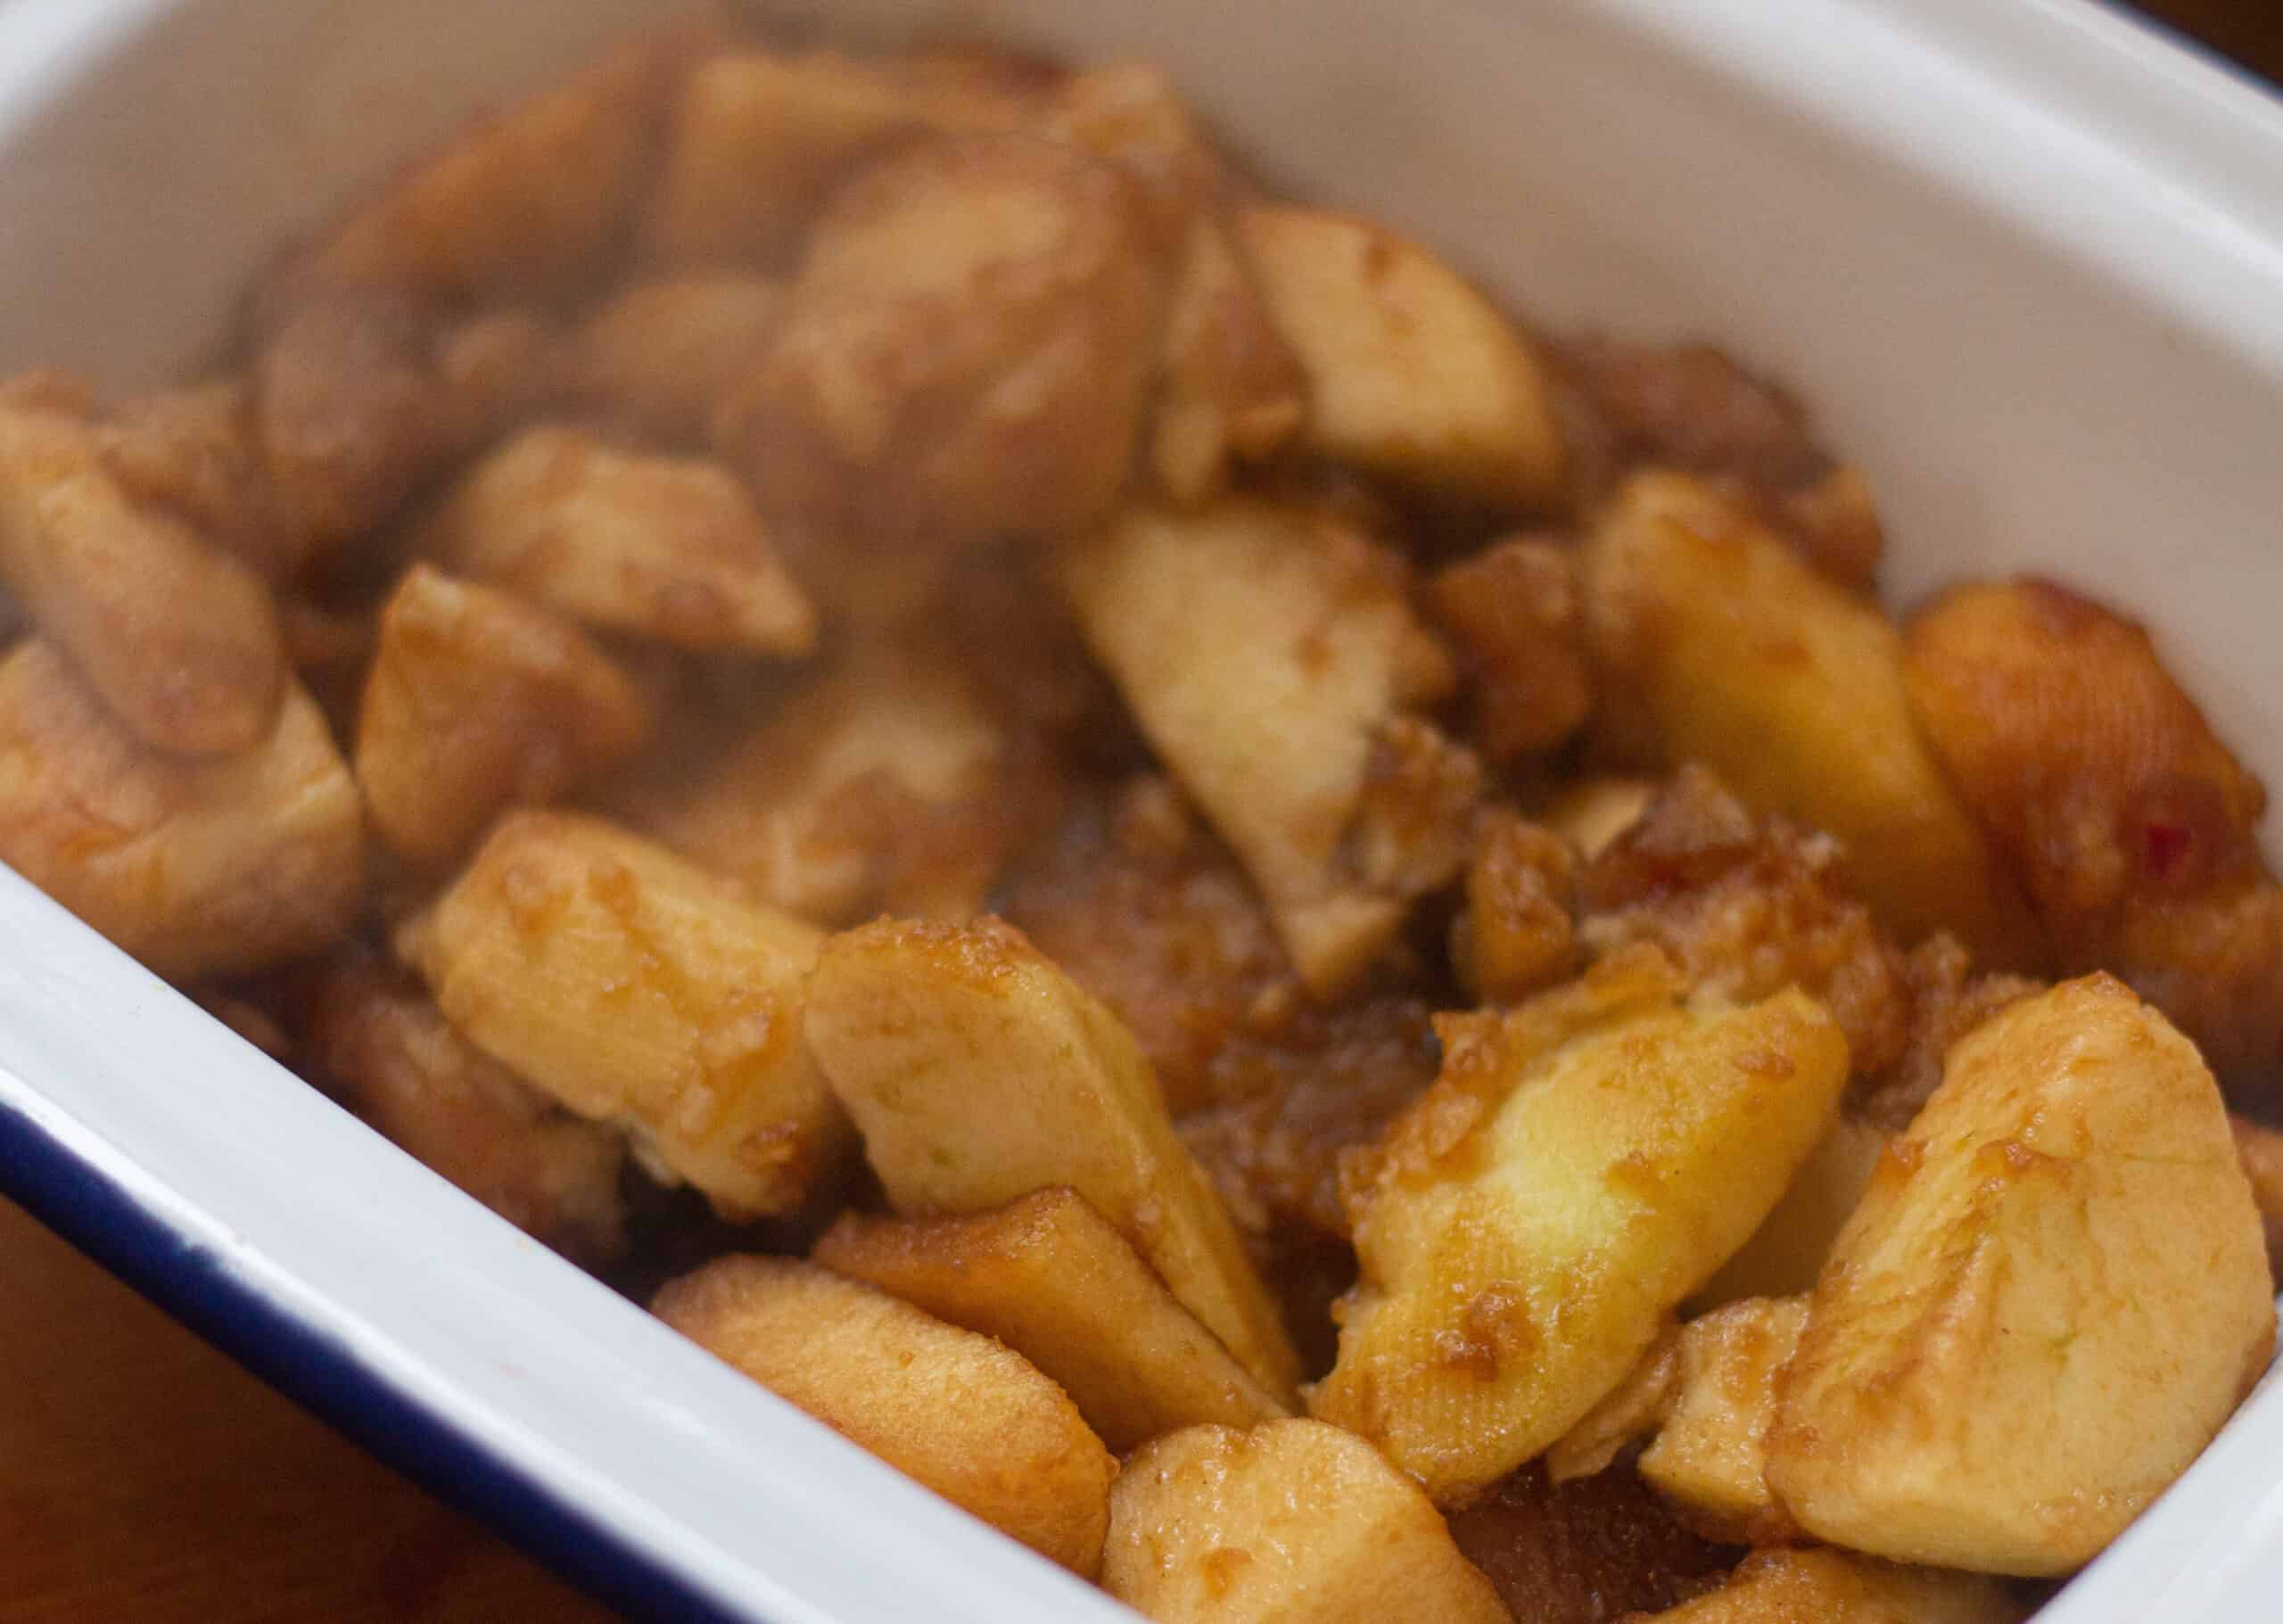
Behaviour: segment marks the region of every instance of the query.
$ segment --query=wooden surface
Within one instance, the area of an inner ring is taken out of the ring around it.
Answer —
[[[0,1202],[0,1624],[602,1624],[608,1613],[565,1589],[479,1528],[424,1496],[271,1391],[68,1248],[19,1209]]]
[[[2144,0],[2142,8],[2273,78],[2283,78],[2283,4],[2276,0]]]
[[[0,1624],[301,1624],[586,1623],[606,1616],[289,1405],[74,1254],[15,1208],[0,1202]],[[2150,8],[2269,73],[2283,76],[2283,0],[2170,0]]]

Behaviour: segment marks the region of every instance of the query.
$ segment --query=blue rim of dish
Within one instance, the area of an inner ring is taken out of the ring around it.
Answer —
[[[760,1614],[729,1612],[522,1467],[389,1383],[335,1339],[229,1274],[214,1256],[138,1203],[99,1167],[62,1146],[21,1110],[0,1102],[0,1188],[48,1227],[206,1340],[439,1498],[483,1521],[551,1570],[629,1617],[695,1624],[769,1624]]]

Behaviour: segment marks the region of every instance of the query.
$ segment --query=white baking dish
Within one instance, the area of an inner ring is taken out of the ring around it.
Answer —
[[[1894,585],[1906,598],[1949,574],[2032,565],[2060,573],[2147,616],[2225,732],[2273,778],[2283,775],[2283,105],[2138,28],[2075,0],[805,0],[802,12],[864,34],[949,23],[1086,56],[1134,53],[1173,67],[1231,139],[1287,185],[1412,227],[1546,318],[1717,336],[1801,387],[1836,441],[1870,466],[1896,533]],[[715,1364],[408,1160],[0,870],[0,1186],[368,1442],[638,1612],[775,1620],[1112,1619],[1118,1610]],[[194,360],[247,271],[297,225],[485,96],[534,80],[658,9],[647,0],[486,6],[458,0],[0,0],[0,369],[52,361],[141,382]],[[2272,1378],[2189,1476],[2045,1615],[2052,1622],[2271,1620],[2283,1613],[2283,1389]]]

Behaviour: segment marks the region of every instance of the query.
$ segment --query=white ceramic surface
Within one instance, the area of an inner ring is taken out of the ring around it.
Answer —
[[[1535,312],[1649,334],[1711,334],[1797,384],[1880,488],[1903,597],[1953,573],[2032,566],[2061,573],[2146,614],[2223,729],[2271,779],[2283,779],[2283,105],[2112,15],[2068,0],[801,0],[795,10],[866,34],[952,23],[1085,56],[1138,54],[1168,63],[1232,140],[1282,182],[1413,227]],[[329,1358],[439,1417],[523,1486],[734,1617],[784,1620],[1113,1619],[1118,1611],[712,1363],[391,1149],[0,870],[0,1115],[17,1129],[4,1176],[56,1190],[59,1154],[181,1243],[183,1275],[215,1274],[325,1339]],[[485,6],[456,0],[0,0],[0,367],[64,362],[131,383],[194,361],[266,249],[482,97],[531,81],[659,8],[642,0]],[[2283,1393],[2272,1378],[2186,1480],[2044,1615],[2050,1623],[2263,1624],[2283,1615]]]

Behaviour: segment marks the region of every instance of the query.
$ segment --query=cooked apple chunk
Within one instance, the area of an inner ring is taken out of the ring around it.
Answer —
[[[2259,853],[2258,825],[2268,804],[2264,787],[2236,757],[2168,670],[2143,627],[2054,582],[2032,579],[1956,587],[1914,617],[1906,632],[1907,672],[1914,712],[1963,796],[2018,872],[2056,944],[2064,971],[2112,970],[2179,1025],[2229,1087],[2283,1104],[2283,893]]]
[[[504,591],[456,581],[424,565],[413,566],[380,614],[378,648],[364,688],[354,761],[375,832],[400,856],[420,869],[440,869],[459,854],[508,805],[540,804],[619,763],[639,745],[648,729],[647,707],[631,679],[574,626]]]
[[[153,750],[121,725],[48,639],[30,638],[0,658],[0,858],[159,974],[178,981],[247,973],[327,944],[347,927],[358,906],[365,868],[359,795],[314,700],[289,683],[276,726],[254,749],[226,758],[185,757]]]
[[[536,1238],[583,1262],[608,1261],[624,1248],[624,1213],[618,1185],[626,1147],[609,1128],[575,1117],[455,1033],[431,999],[410,987],[396,984],[371,960],[346,955],[328,967],[317,982],[309,1022],[309,1051],[317,1070],[370,1124],[447,1179]]]
[[[1415,620],[1405,598],[1400,565],[1357,532],[1321,512],[1233,498],[1188,514],[1134,507],[1066,556],[1065,581],[1087,641],[1121,688],[1147,737],[1253,877],[1309,990],[1326,999],[1352,985],[1398,929],[1413,897],[1451,878],[1462,863],[1479,766],[1407,710],[1443,696],[1453,680],[1447,658]]]
[[[1562,836],[1504,809],[1493,809],[1477,818],[1463,888],[1464,909],[1453,925],[1450,958],[1464,986],[1483,1002],[1511,1003],[1551,985],[1571,971],[1578,957],[1573,934],[1578,863],[1574,850]]]
[[[632,820],[688,855],[739,878],[761,898],[824,925],[851,923],[883,909],[907,915],[963,919],[977,912],[1003,861],[1035,813],[1013,749],[962,663],[936,641],[909,638],[897,641],[861,639],[758,726],[685,774],[633,787],[625,798]]]
[[[1634,777],[1602,776],[1579,779],[1556,794],[1533,815],[1568,841],[1582,858],[1592,862],[1643,819],[1664,787],[1657,780]]]
[[[1726,1583],[1708,1595],[1653,1615],[1630,1614],[1625,1624],[2018,1624],[2027,1611],[1997,1581],[1977,1575],[1896,1566],[1832,1550],[1762,1550],[1747,1558]]]
[[[328,283],[383,285],[445,304],[545,295],[594,276],[621,236],[632,207],[647,182],[661,117],[702,36],[696,29],[675,27],[631,43],[556,86],[477,122],[433,155],[409,167],[317,242],[300,273]]]
[[[911,1305],[812,1265],[785,1258],[738,1256],[718,1260],[665,1286],[655,1299],[654,1313],[698,1345],[951,1502],[1085,1578],[1100,1570],[1116,1462],[1062,1390],[1018,1354],[988,1338],[944,1323]]]
[[[725,1218],[747,1219],[796,1208],[833,1161],[847,1126],[801,1039],[802,979],[814,960],[820,933],[792,916],[746,902],[734,886],[633,835],[589,816],[524,810],[504,817],[451,887],[399,933],[399,952],[421,971],[456,1030],[580,1116],[624,1126],[643,1162],[661,1176],[694,1184]]]
[[[721,273],[651,280],[630,286],[590,316],[578,335],[573,372],[580,391],[660,440],[672,444],[703,444],[713,413],[745,374],[772,329],[783,301],[782,285],[760,276]]]
[[[1025,1356],[1064,1388],[1105,1444],[1120,1454],[1186,1425],[1213,1423],[1246,1427],[1290,1414],[1172,1295],[1125,1238],[1073,1190],[1040,1191],[998,1209],[968,1216],[902,1220],[845,1214],[816,1244],[813,1261],[869,1283],[951,1323],[993,1338]]]
[[[1889,1071],[1909,1045],[1914,1005],[1909,960],[1842,883],[1836,843],[1772,816],[1756,816],[1705,768],[1685,765],[1652,800],[1631,827],[1604,848],[1580,875],[1578,936],[1584,950],[1597,956],[1636,940],[1652,943],[1676,959],[1694,985],[1735,1001],[1756,1000],[1793,985],[1826,1005],[1848,1037],[1852,1068],[1866,1080]]]
[[[1597,1475],[1610,1469],[1622,1452],[1657,1430],[1673,1406],[1680,1379],[1680,1325],[1669,1321],[1632,1370],[1574,1426],[1549,1447],[1544,1457],[1544,1471],[1550,1484],[1558,1485]]]
[[[550,324],[531,312],[500,309],[445,322],[402,293],[382,288],[303,290],[268,316],[247,383],[243,425],[249,484],[238,498],[241,523],[233,541],[273,581],[286,581],[380,527],[453,464],[542,408],[560,383],[560,340]],[[177,459],[199,449],[178,441],[144,446],[144,474],[153,452]],[[177,422],[169,433],[180,437],[194,426]],[[142,431],[146,441],[155,426],[146,416]]]
[[[894,1207],[904,1214],[977,1213],[1047,1188],[1071,1187],[1133,1244],[1171,1291],[1281,1403],[1294,1395],[1298,1358],[1217,1194],[1175,1134],[1152,1071],[1126,1028],[1010,927],[988,919],[968,927],[884,919],[831,937],[809,979],[804,1022],[809,1047],[861,1132],[867,1154]]]
[[[1752,1236],[1692,1298],[1691,1309],[1709,1309],[1749,1298],[1781,1298],[1803,1294],[1813,1287],[1834,1241],[1859,1204],[1892,1135],[1850,1109],[1843,1111],[1793,1179],[1784,1196]]]
[[[1438,1018],[1444,1067],[1434,1084],[1342,1172],[1362,1278],[1341,1305],[1338,1364],[1311,1396],[1312,1413],[1364,1434],[1445,1503],[1487,1488],[1571,1430],[1653,1345],[1668,1315],[1752,1233],[1832,1122],[1847,1070],[1846,1043],[1826,1010],[1794,990],[1743,1009],[1684,1005],[1679,972],[1646,947],[1605,959],[1581,980],[1512,1010]]]
[[[507,589],[591,625],[688,647],[796,657],[812,649],[818,632],[816,610],[787,569],[745,492],[725,469],[703,458],[669,457],[616,448],[582,430],[554,424],[530,428],[476,464],[416,535],[421,549],[448,570]]]
[[[1616,1389],[1545,1454],[1546,1471],[1555,1484],[1603,1471],[1628,1447],[1654,1436],[1634,1469],[1678,1508],[1685,1523],[1708,1538],[1763,1546],[1796,1537],[1797,1529],[1776,1501],[1765,1480],[1765,1437],[1776,1408],[1777,1381],[1796,1348],[1807,1315],[1805,1298],[1737,1301],[1669,1331]]]
[[[156,749],[189,754],[227,754],[256,748],[276,724],[287,673],[276,608],[260,576],[169,511],[136,503],[106,466],[103,433],[85,419],[59,412],[0,409],[0,582],[136,738]]]
[[[2271,1273],[2283,1275],[2283,1133],[2240,1117],[2231,1117],[2230,1123],[2239,1156],[2264,1226]]]
[[[885,557],[936,556],[1004,536],[1048,536],[1100,522],[1127,482],[1158,347],[1166,281],[1136,187],[1117,167],[1058,141],[1022,136],[986,136],[922,143],[890,153],[839,187],[811,240],[771,344],[717,421],[716,445],[746,474],[771,520]]]
[[[1876,607],[1817,574],[1742,505],[1682,474],[1646,474],[1629,481],[1601,517],[1582,556],[1586,616],[1611,743],[1670,765],[1701,762],[1760,812],[1775,812],[1839,839],[1845,879],[1908,944],[1943,927],[1956,931],[1995,967],[2034,965],[2043,950],[2035,924],[1991,847],[1921,739],[1905,693],[1900,637]]]
[[[2260,1224],[2216,1086],[2191,1044],[2114,978],[2096,974],[2012,1004],[1951,1049],[1940,1087],[1882,1164],[1822,1273],[1768,1438],[1768,1482],[1801,1526],[1817,1537],[1900,1560],[2031,1576],[2065,1574],[2093,1557],[2195,1458],[2267,1364],[2276,1316]]]
[[[653,257],[675,265],[782,267],[791,256],[834,183],[892,137],[920,127],[927,112],[916,87],[888,66],[821,51],[795,54],[734,50],[700,64],[689,76],[672,109],[658,190],[643,227],[643,248]]]
[[[298,547],[280,532],[280,503],[266,481],[255,441],[252,387],[244,375],[222,374],[120,400],[100,424],[101,452],[106,470],[132,500],[166,510],[254,568],[267,581],[278,582],[300,562]]]
[[[1685,1510],[1687,1521],[1709,1536],[1762,1545],[1781,1542],[1797,1532],[1768,1488],[1765,1475],[1767,1432],[1776,1412],[1778,1383],[1797,1347],[1808,1314],[1804,1298],[1743,1299],[1689,1322],[1681,1333],[1674,1397],[1653,1441],[1636,1463],[1642,1477]]]
[[[1159,485],[1176,503],[1193,504],[1220,493],[1229,480],[1232,460],[1258,460],[1278,451],[1300,430],[1306,414],[1306,380],[1297,359],[1277,331],[1256,282],[1223,221],[1208,212],[1192,222],[1173,286],[1155,419],[1151,429],[1150,462]]]
[[[1574,548],[1551,538],[1522,534],[1495,542],[1438,571],[1428,593],[1435,616],[1462,657],[1472,694],[1471,738],[1491,760],[1505,765],[1544,755],[1566,743],[1589,718],[1595,699],[1583,634]]]
[[[1312,402],[1301,439],[1307,449],[1438,497],[1505,507],[1547,500],[1558,492],[1566,460],[1544,367],[1513,324],[1450,266],[1417,243],[1360,218],[1290,205],[1258,203],[1241,211],[1239,229],[1277,327],[1299,358]]]
[[[1369,1620],[1393,1624],[1508,1624],[1509,1614],[1488,1579],[1461,1554],[1435,1505],[1362,1439],[1316,1422],[1288,1419],[1245,1431],[1217,1426],[1198,1426],[1162,1439],[1132,1456],[1111,1489],[1111,1523],[1101,1581],[1111,1595],[1159,1624],[1297,1624],[1317,1620]]]
[[[1215,175],[1213,156],[1162,70],[1134,62],[1063,72],[1024,55],[959,48],[894,59],[857,58],[822,49],[793,53],[740,50],[718,54],[692,73],[674,111],[657,198],[642,233],[647,254],[678,264],[785,266],[840,183],[869,160],[927,137],[1022,132],[1084,149],[1124,169],[1164,232],[1176,233]]]
[[[1042,73],[1034,62],[985,56],[982,62],[988,89],[996,93],[978,104],[971,91],[956,107],[971,123],[1022,105],[1026,126],[1113,163],[1124,172],[1142,198],[1154,242],[1169,248],[1189,241],[1189,227],[1207,216],[1222,179],[1220,160],[1171,75],[1159,66],[1142,61],[1114,61],[1059,74]],[[940,80],[936,101],[959,84],[958,77],[944,78],[960,60],[955,55],[925,61]]]

